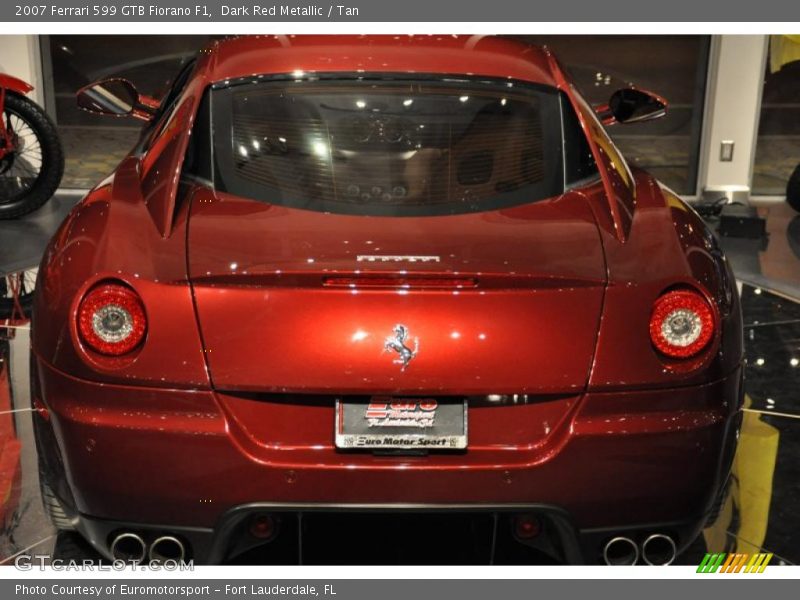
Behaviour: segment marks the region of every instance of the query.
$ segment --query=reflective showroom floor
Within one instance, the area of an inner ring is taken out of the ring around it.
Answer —
[[[775,555],[771,564],[789,563],[800,564],[800,218],[784,204],[769,204],[759,209],[767,219],[769,238],[765,241],[726,239],[722,241],[740,279],[745,321],[746,359],[746,406],[742,433],[734,467],[734,484],[718,519],[678,561],[684,564],[698,564],[706,550],[732,552],[769,552]],[[0,564],[10,564],[20,554],[47,554],[83,548],[81,540],[65,534],[57,537],[42,511],[38,488],[35,450],[31,431],[28,385],[29,324],[0,325]],[[77,198],[60,197],[30,218],[12,225],[0,222],[0,266],[13,265],[15,269],[35,264],[53,228]],[[315,562],[346,560],[341,553],[318,552]],[[449,562],[467,562],[470,558],[461,556]],[[251,563],[261,560],[258,554],[247,557]],[[396,559],[384,557],[387,563]]]

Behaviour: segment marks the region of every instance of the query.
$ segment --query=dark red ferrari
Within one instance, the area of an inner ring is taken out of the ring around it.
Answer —
[[[486,543],[488,562],[502,549],[530,550],[566,563],[667,564],[693,540],[718,504],[728,478],[741,416],[742,340],[739,300],[731,271],[713,236],[695,212],[647,173],[627,165],[602,126],[661,117],[666,101],[636,87],[619,90],[602,107],[589,107],[549,50],[497,38],[446,36],[264,36],[217,41],[183,69],[161,102],[139,95],[127,80],[104,80],[79,92],[79,105],[88,110],[147,121],[140,142],[127,158],[72,211],[48,247],[41,265],[33,318],[32,394],[45,504],[60,529],[77,529],[105,556],[137,561],[187,558],[209,564],[230,561],[258,546],[303,555],[306,542],[332,523],[425,523],[429,531],[457,521]],[[406,526],[377,531],[379,555]],[[341,538],[330,536],[327,548],[341,548]]]

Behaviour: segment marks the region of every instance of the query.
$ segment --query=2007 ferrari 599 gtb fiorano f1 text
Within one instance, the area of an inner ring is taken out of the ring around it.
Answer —
[[[161,102],[141,95],[126,79],[104,80],[78,92],[80,107],[99,113],[140,118],[146,122],[138,147],[75,207],[49,245],[39,271],[32,330],[32,390],[43,496],[51,517],[60,529],[78,529],[104,556],[141,561],[185,558],[217,564],[255,547],[303,537],[314,528],[307,515],[469,516],[488,524],[490,537],[570,563],[667,564],[696,537],[725,490],[741,417],[742,336],[739,301],[732,274],[713,236],[695,212],[647,173],[627,165],[603,127],[657,118],[667,110],[664,99],[634,87],[617,90],[605,106],[589,107],[550,51],[506,39],[450,36],[267,36],[216,41],[182,69]]]

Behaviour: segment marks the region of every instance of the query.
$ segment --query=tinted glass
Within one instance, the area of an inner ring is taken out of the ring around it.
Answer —
[[[800,189],[800,35],[770,35],[769,57],[765,75],[757,141],[753,179],[753,194],[782,196],[788,193],[798,194]],[[786,189],[792,180],[792,190]]]
[[[131,80],[142,94],[161,99],[168,93],[182,66],[194,57],[198,49],[220,36],[192,35],[56,35],[38,37],[42,47],[46,105],[48,112],[55,119],[66,156],[65,171],[61,186],[67,188],[91,188],[110,173],[140,140],[143,122],[132,119],[104,117],[79,110],[75,97],[77,90],[94,81],[109,77],[122,77]]]
[[[615,90],[633,85],[656,93],[668,99],[669,106],[665,118],[633,125],[608,127],[608,134],[628,162],[646,170],[678,193],[694,195],[697,191],[697,173],[705,94],[710,36],[652,35],[530,35],[511,37],[527,43],[544,44],[550,47],[571,76],[582,94],[591,105],[606,104]]]
[[[567,96],[561,95],[564,136],[565,162],[566,166],[565,170],[566,184],[572,184],[589,180],[599,176],[598,169],[587,139],[581,127],[578,117]]]
[[[150,147],[155,139],[159,136],[170,119],[177,105],[177,101],[185,88],[194,69],[195,61],[191,60],[186,63],[177,74],[169,89],[163,99],[161,99],[161,103],[150,124],[146,125],[143,130],[143,136],[140,142],[142,148],[145,149]]]
[[[213,91],[212,106],[214,127],[215,185],[222,191],[267,202],[318,211],[371,215],[430,215],[475,212],[528,203],[560,194],[563,190],[562,146],[558,92],[550,88],[515,84],[511,82],[458,81],[408,81],[364,79],[335,79],[311,81],[276,81],[234,86]]]

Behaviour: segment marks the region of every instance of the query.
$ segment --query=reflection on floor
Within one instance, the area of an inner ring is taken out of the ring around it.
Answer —
[[[28,389],[28,361],[27,357],[29,337],[27,325],[20,328],[0,328],[0,425],[2,457],[0,461],[0,555],[0,561],[7,561],[11,557],[22,552],[33,554],[50,554],[56,539],[56,533],[43,511],[38,489],[37,460],[30,415],[31,410]],[[6,451],[16,446],[20,448],[15,465],[6,457]]]
[[[721,238],[721,244],[733,266],[739,280],[766,288],[787,295],[792,298],[800,298],[800,215],[785,202],[764,201],[751,203],[758,209],[759,215],[766,220],[767,238],[762,240],[739,238]],[[715,225],[713,219],[710,224]]]
[[[24,270],[38,265],[47,244],[72,207],[83,197],[82,193],[72,193],[58,192],[41,208],[35,212],[18,219],[0,221],[0,275]]]
[[[734,469],[731,491],[719,517],[678,561],[684,564],[698,564],[705,552],[770,552],[775,554],[772,564],[800,564],[800,394],[800,304],[750,285],[743,285],[742,295],[745,318],[747,407]],[[35,450],[31,431],[28,386],[28,366],[29,328],[23,326],[0,330],[0,499],[0,564],[12,562],[20,554],[51,554],[57,540],[55,533],[43,514],[39,497]],[[81,544],[80,540],[61,534],[59,546]]]
[[[742,299],[745,318],[746,388],[745,415],[738,449],[734,464],[731,492],[718,520],[704,532],[703,537],[681,560],[688,564],[696,564],[706,551],[742,552],[773,552],[780,563],[800,564],[800,428],[800,304],[750,285],[742,285]]]

